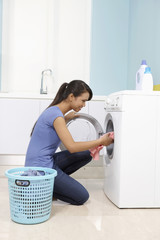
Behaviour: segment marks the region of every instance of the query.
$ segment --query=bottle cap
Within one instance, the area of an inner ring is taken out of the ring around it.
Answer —
[[[142,60],[141,65],[147,65],[146,60]]]
[[[146,67],[145,70],[144,74],[151,73],[151,68],[150,67]]]

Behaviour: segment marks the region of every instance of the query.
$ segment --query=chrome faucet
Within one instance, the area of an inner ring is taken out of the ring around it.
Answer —
[[[44,76],[50,74],[48,75],[52,75],[52,70],[50,69],[46,69],[42,71],[41,82],[40,94],[47,94],[48,90],[47,89],[47,83],[45,83],[44,78]]]

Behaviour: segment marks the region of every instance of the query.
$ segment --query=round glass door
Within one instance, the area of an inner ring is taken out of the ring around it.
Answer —
[[[88,114],[82,113],[78,113],[76,118],[71,120],[67,123],[68,130],[69,130],[73,138],[76,142],[83,141],[89,141],[94,140],[98,138],[104,134],[103,131],[103,130],[100,124],[95,118]],[[65,150],[65,148],[63,144],[61,142],[60,148],[61,150]]]

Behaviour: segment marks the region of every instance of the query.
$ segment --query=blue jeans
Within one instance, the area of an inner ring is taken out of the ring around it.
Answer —
[[[53,169],[57,170],[57,175],[55,179],[53,197],[69,203],[75,205],[81,205],[87,201],[89,197],[88,191],[77,181],[73,178],[69,176],[69,175],[73,173],[91,161],[92,158],[89,151],[86,151],[74,153],[70,153],[68,150],[60,152],[54,154],[53,159],[54,157],[53,164]]]

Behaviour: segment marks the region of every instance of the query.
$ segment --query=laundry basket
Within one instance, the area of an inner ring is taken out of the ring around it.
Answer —
[[[34,224],[43,222],[49,219],[51,211],[52,205],[52,199],[54,183],[54,180],[57,175],[57,171],[53,169],[48,168],[32,167],[31,168],[25,167],[20,168],[16,168],[12,169],[6,171],[5,174],[8,178],[9,195],[10,201],[10,209],[11,219],[16,222],[24,224]],[[31,169],[39,173],[38,176],[21,176],[24,174]]]

